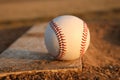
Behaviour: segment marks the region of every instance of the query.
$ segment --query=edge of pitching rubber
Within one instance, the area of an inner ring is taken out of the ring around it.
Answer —
[[[54,72],[52,73],[57,72],[61,72],[65,71],[63,72],[70,71],[77,71],[75,72],[79,71],[82,72],[82,69],[78,68],[72,68],[70,69],[60,69],[46,70],[38,70],[24,71],[12,72],[4,73],[0,73],[0,78],[11,75],[15,75],[26,74],[36,73],[43,72]]]

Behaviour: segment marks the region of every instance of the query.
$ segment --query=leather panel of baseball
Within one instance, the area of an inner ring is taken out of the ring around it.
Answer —
[[[45,44],[47,49],[49,53],[57,59],[60,60],[73,60],[78,59],[81,55],[85,53],[89,45],[90,41],[90,35],[88,27],[85,24],[84,21],[77,17],[70,15],[62,15],[64,16],[59,16],[55,18],[51,21],[49,22],[45,32]],[[87,30],[87,36],[83,35],[84,31],[84,27],[86,26]],[[83,53],[79,52],[82,50],[80,49],[83,49]],[[83,44],[84,41],[84,45],[82,47],[81,44]],[[62,36],[64,37],[61,37]],[[63,49],[64,48],[66,49]]]

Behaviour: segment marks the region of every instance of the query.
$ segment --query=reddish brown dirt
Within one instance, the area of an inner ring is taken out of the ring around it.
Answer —
[[[120,58],[120,46],[119,42],[120,36],[119,38],[120,34],[120,26],[119,28],[120,24],[119,23],[103,21],[104,22],[93,22],[88,24],[90,29],[91,35],[91,43],[89,48],[87,52],[84,57],[83,62],[83,71],[82,76],[84,72],[84,74],[86,79],[103,80],[119,80],[120,78],[120,66],[119,62]]]

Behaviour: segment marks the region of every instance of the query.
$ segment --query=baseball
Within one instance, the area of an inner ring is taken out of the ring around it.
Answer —
[[[51,21],[48,24],[48,25],[46,29],[45,36],[45,44],[48,51],[48,53],[49,53],[54,57],[59,60],[73,60],[78,58],[85,53],[89,45],[90,41],[90,35],[89,30],[86,23],[81,19],[77,17],[70,15],[62,15],[64,16],[59,16],[55,18]]]

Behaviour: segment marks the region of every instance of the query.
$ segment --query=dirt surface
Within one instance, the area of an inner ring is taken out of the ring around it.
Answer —
[[[92,1],[86,0],[75,0],[77,1],[71,0],[49,0],[51,1],[47,0],[0,0],[0,22],[9,22],[14,21],[21,20],[23,21],[27,19],[27,20],[34,19],[40,19],[44,17],[45,18],[54,17],[65,14],[74,14],[79,13],[77,14],[88,12],[105,11],[118,8],[119,6],[120,8],[120,1],[118,0],[90,0]]]
[[[53,71],[45,72],[26,72],[18,74],[13,74],[3,77],[0,78],[0,79],[5,80],[13,80],[17,79],[22,80],[30,80],[28,79],[37,80],[37,79],[44,80],[120,80],[120,10],[119,8],[115,8],[107,11],[96,11],[88,13],[84,13],[80,14],[76,12],[77,13],[71,13],[81,18],[86,21],[90,30],[91,36],[91,40],[89,48],[84,56],[82,60],[83,64],[83,69],[81,73],[78,69],[78,71],[73,71],[51,72]],[[19,23],[19,20],[18,22],[14,22],[2,23],[0,25],[0,51],[2,52],[4,50],[11,44],[21,35],[27,30],[29,29],[29,26],[37,22],[41,21],[41,17],[40,19],[37,19],[22,21]],[[45,17],[43,21],[49,21],[49,20],[54,17],[49,18]],[[3,71],[5,72],[5,70],[8,71],[6,67]],[[28,27],[25,26],[27,25]],[[10,36],[7,36],[8,35]],[[10,70],[9,71],[10,73]]]

